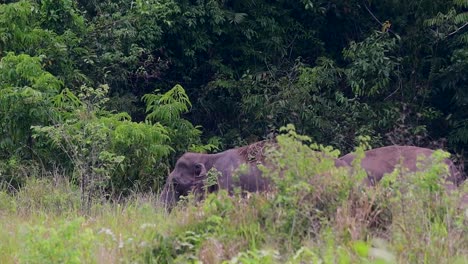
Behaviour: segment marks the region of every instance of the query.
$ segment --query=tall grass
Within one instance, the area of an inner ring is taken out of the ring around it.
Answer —
[[[285,151],[273,155],[275,160],[284,164],[281,178],[273,170],[269,172],[278,189],[268,193],[247,195],[230,195],[223,191],[208,195],[204,201],[198,202],[192,197],[188,197],[169,213],[159,205],[155,194],[136,194],[119,203],[114,201],[95,201],[89,213],[85,215],[80,211],[79,190],[65,179],[31,179],[16,193],[0,192],[0,263],[6,263],[461,263],[468,263],[468,248],[467,211],[458,204],[459,199],[467,190],[449,193],[440,188],[443,183],[434,175],[438,169],[438,163],[422,172],[411,174],[396,172],[388,177],[388,181],[375,188],[362,187],[362,173],[357,169],[351,173],[334,169],[326,159],[311,161],[303,152],[311,151],[310,147],[293,140],[285,140]]]

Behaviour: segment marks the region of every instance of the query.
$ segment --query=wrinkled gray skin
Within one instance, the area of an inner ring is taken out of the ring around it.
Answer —
[[[267,190],[271,182],[262,176],[262,172],[258,169],[257,164],[262,164],[270,168],[272,164],[266,164],[263,159],[258,157],[247,160],[246,150],[255,145],[256,144],[240,148],[227,150],[223,152],[216,154],[184,153],[177,161],[174,169],[170,174],[160,196],[160,200],[164,204],[166,208],[170,208],[178,201],[180,196],[184,196],[191,192],[202,194],[203,180],[206,179],[207,173],[210,169],[214,168],[221,173],[218,179],[218,185],[209,188],[207,192],[212,192],[218,189],[223,189],[228,190],[231,194],[235,187],[239,187],[243,191],[254,192]],[[335,160],[335,165],[338,167],[344,166],[349,167],[346,162],[339,160]],[[247,170],[242,170],[242,174],[236,171],[242,164],[246,164]],[[233,180],[233,175],[239,176]]]
[[[431,164],[429,157],[434,153],[434,150],[411,146],[390,146],[373,149],[365,152],[365,157],[362,159],[361,164],[362,168],[368,173],[367,185],[372,185],[381,180],[384,174],[392,172],[398,164],[402,164],[404,168],[408,169],[410,172],[414,172],[418,170],[417,164],[418,156],[426,156],[428,159],[422,162],[421,167],[425,167]],[[457,186],[463,182],[464,178],[463,174],[459,171],[450,159],[445,159],[444,162],[448,165],[449,171],[449,175],[446,175],[447,179],[448,180]],[[350,153],[338,159],[346,162],[347,164],[351,165],[355,157],[354,153]],[[424,165],[426,161],[428,165]]]
[[[268,189],[269,181],[261,176],[261,172],[257,167],[255,162],[248,162],[239,154],[238,149],[231,149],[220,153],[214,154],[186,153],[180,157],[176,163],[174,170],[170,174],[160,196],[161,200],[167,207],[171,207],[178,201],[180,196],[186,196],[190,191],[200,192],[207,174],[210,169],[214,168],[221,173],[218,179],[218,185],[211,187],[208,191],[212,192],[219,188],[229,190],[231,193],[234,187],[239,187],[243,190],[251,192],[262,191]],[[245,173],[240,173],[238,180],[234,181],[233,176],[235,171],[242,164],[246,164],[248,169]]]

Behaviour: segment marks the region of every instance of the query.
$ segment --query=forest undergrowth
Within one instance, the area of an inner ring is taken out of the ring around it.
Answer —
[[[457,191],[446,193],[441,178],[436,176],[445,165],[436,164],[420,172],[409,174],[397,169],[376,187],[371,188],[362,186],[363,172],[357,168],[352,173],[332,166],[330,161],[324,160],[318,164],[311,164],[304,154],[318,147],[306,145],[290,137],[280,137],[281,150],[271,154],[272,159],[288,167],[281,178],[272,171],[267,171],[277,187],[269,193],[241,195],[230,195],[224,191],[208,194],[204,201],[197,201],[190,196],[183,200],[169,213],[159,204],[156,193],[135,193],[120,200],[94,199],[90,211],[82,212],[79,188],[58,172],[52,177],[30,176],[21,189],[12,192],[0,191],[0,254],[1,263],[461,263],[466,263],[468,257],[467,208],[460,204],[460,196],[467,191],[466,184]],[[336,155],[328,149],[323,150]],[[436,152],[441,158],[443,153]]]

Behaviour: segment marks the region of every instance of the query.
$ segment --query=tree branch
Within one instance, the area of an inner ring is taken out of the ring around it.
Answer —
[[[382,26],[383,26],[383,24],[372,12],[364,2],[363,4],[364,6],[370,15]]]
[[[384,25],[373,13],[365,3],[363,1],[363,4],[368,13],[382,26]],[[390,29],[387,30],[395,35],[398,35],[395,32]]]
[[[451,37],[450,36],[455,34],[461,30],[465,27],[468,26],[468,22],[466,23],[465,24],[454,31],[448,34],[447,37]]]

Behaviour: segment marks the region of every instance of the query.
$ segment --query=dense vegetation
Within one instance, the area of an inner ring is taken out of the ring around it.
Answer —
[[[292,123],[300,133],[310,135],[316,142],[333,146],[346,153],[353,150],[358,138],[369,135],[373,147],[391,144],[403,144],[447,148],[463,157],[468,141],[467,91],[468,17],[466,0],[440,1],[326,1],[322,0],[292,1],[176,1],[172,0],[120,1],[23,0],[0,4],[0,112],[1,128],[0,145],[3,175],[10,175],[12,185],[18,187],[22,180],[14,176],[19,165],[38,165],[45,169],[56,168],[74,171],[76,180],[94,168],[118,168],[98,176],[112,179],[112,190],[118,193],[145,187],[158,189],[170,164],[178,154],[189,149],[205,151],[243,145],[277,134],[279,127]]]
[[[229,264],[242,263],[431,263],[465,263],[468,257],[467,212],[459,208],[459,196],[468,189],[447,194],[438,175],[444,165],[436,163],[420,172],[407,174],[397,170],[376,188],[363,188],[360,182],[366,173],[357,169],[351,176],[346,170],[334,168],[332,160],[311,161],[307,154],[320,146],[303,144],[297,139],[308,139],[290,130],[287,135],[277,137],[282,151],[269,152],[270,157],[284,168],[284,177],[275,177],[275,171],[267,171],[278,188],[266,194],[228,195],[225,191],[209,194],[203,202],[196,202],[193,196],[189,196],[168,214],[158,202],[154,194],[134,194],[122,203],[102,203],[94,200],[86,217],[80,211],[80,190],[61,175],[40,179],[30,178],[16,194],[0,193],[0,258],[3,263],[221,263]],[[437,151],[435,156],[439,161],[447,155]],[[331,157],[337,152],[324,149]]]
[[[151,198],[158,193],[175,159],[184,151],[213,152],[276,136],[283,125],[294,124],[296,133],[310,136],[313,142],[334,147],[346,154],[360,144],[373,147],[396,144],[448,149],[463,167],[468,145],[468,0],[371,1],[365,0],[281,0],[277,1],[177,0],[94,1],[50,0],[7,1],[0,3],[0,221],[4,240],[0,241],[0,258],[10,262],[115,262],[119,260],[147,262],[173,259],[184,262],[224,249],[222,259],[230,259],[234,263],[254,263],[265,260],[299,263],[302,257],[331,263],[349,260],[353,262],[376,261],[375,250],[392,257],[390,262],[453,262],[467,257],[466,216],[444,196],[423,184],[408,195],[391,193],[397,200],[386,199],[389,190],[384,188],[367,195],[357,195],[359,187],[351,180],[337,177],[336,181],[322,182],[323,190],[289,190],[285,184],[274,197],[256,196],[244,202],[220,193],[201,205],[187,204],[168,216],[154,208]],[[384,237],[388,244],[372,245],[374,237]],[[432,175],[430,167],[426,173],[415,178],[415,182]],[[311,199],[309,205],[298,205],[296,200]],[[291,156],[278,157],[284,161],[297,158],[292,150]],[[305,171],[297,181],[318,171]],[[320,201],[331,197],[335,200],[326,206]],[[70,237],[69,245],[60,239],[64,236]],[[305,212],[320,212],[316,218]],[[129,229],[117,237],[117,230]]]

